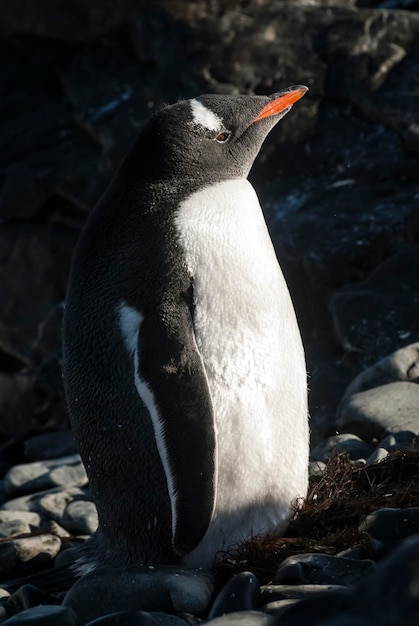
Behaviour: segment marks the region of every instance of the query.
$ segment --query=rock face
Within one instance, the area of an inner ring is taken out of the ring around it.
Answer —
[[[415,274],[418,234],[419,94],[416,80],[419,64],[419,16],[413,11],[399,11],[397,7],[416,9],[415,4],[392,3],[391,10],[376,9],[378,3],[338,1],[300,2],[267,1],[233,2],[148,2],[124,0],[110,10],[106,2],[37,2],[23,1],[2,4],[2,107],[0,141],[3,164],[0,195],[0,273],[4,306],[0,307],[0,430],[5,436],[67,426],[60,375],[60,324],[72,249],[88,212],[103,191],[141,124],[161,103],[206,92],[270,93],[292,83],[308,84],[309,94],[270,138],[252,174],[296,305],[306,346],[310,376],[312,425],[315,435],[333,431],[335,408],[345,387],[358,371],[392,351],[419,339],[417,319],[418,295]]]

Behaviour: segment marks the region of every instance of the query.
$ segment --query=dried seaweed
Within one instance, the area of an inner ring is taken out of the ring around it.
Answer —
[[[273,533],[253,537],[243,542],[233,550],[223,553],[213,567],[217,581],[221,584],[237,572],[252,570],[264,584],[269,581],[280,563],[289,556],[302,553],[315,552],[334,554],[349,548],[360,547],[365,558],[376,558],[375,551],[368,534],[359,532],[359,525],[369,513],[381,508],[403,508],[419,506],[419,450],[393,451],[381,462],[361,467],[354,465],[345,454],[336,454],[329,459],[324,476],[312,478],[307,498],[295,502],[291,521],[285,536],[279,537]]]

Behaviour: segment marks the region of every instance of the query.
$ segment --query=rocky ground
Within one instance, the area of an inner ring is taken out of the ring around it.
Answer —
[[[360,2],[345,0],[208,2],[120,0],[116,7],[105,1],[1,2],[0,205],[0,467],[2,471],[0,523],[0,576],[4,582],[65,561],[67,550],[93,531],[98,520],[70,431],[62,393],[60,327],[72,250],[90,208],[100,196],[142,122],[162,103],[207,92],[271,93],[291,84],[307,84],[311,90],[269,138],[250,176],[259,195],[295,304],[307,352],[312,433],[312,492],[282,544],[261,540],[224,559],[215,572],[132,571],[145,595],[133,604],[123,572],[101,572],[74,589],[64,602],[35,588],[5,584],[2,617],[6,624],[85,624],[112,610],[131,612],[102,624],[189,623],[218,618],[219,623],[327,624],[331,625],[418,624],[418,540],[414,535],[419,524],[419,476],[416,437],[419,432],[419,210],[419,5],[416,1]],[[298,520],[313,519],[326,508],[321,535],[297,525]],[[332,504],[341,492],[349,495],[343,510]],[[346,451],[351,462],[332,455]],[[98,592],[107,578],[106,598]],[[351,516],[351,497],[358,515]]]

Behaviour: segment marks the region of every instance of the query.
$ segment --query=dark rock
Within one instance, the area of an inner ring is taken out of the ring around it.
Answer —
[[[178,612],[201,613],[207,608],[213,591],[212,577],[210,573],[199,570],[192,570],[167,566],[149,566],[129,565],[123,568],[101,567],[87,574],[77,581],[65,597],[64,605],[70,607],[76,612],[79,621],[83,623],[109,613],[124,610],[159,610],[170,613]]]
[[[388,451],[412,449],[417,449],[419,442],[419,435],[411,431],[400,431],[387,435],[379,444],[380,447]]]
[[[220,616],[224,614],[240,611],[250,611],[258,609],[260,590],[259,582],[255,575],[250,572],[241,572],[227,582],[217,596],[212,606],[208,615],[209,620]]]
[[[91,496],[89,490],[76,487],[73,487],[66,490],[60,488],[56,488],[23,496],[6,501],[1,505],[1,509],[8,511],[24,511],[38,513],[42,519],[48,518],[56,520],[59,524],[68,503],[74,500],[90,500]]]
[[[305,624],[312,626],[323,626],[327,619],[334,618],[341,614],[352,615],[351,611],[347,610],[346,602],[347,598],[347,594],[337,593],[331,592],[305,599],[284,608],[278,607],[278,613],[272,616],[269,626],[301,626]]]
[[[365,440],[370,440],[374,438],[380,439],[389,433],[408,430],[419,433],[418,417],[419,395],[419,385],[407,382],[395,382],[354,394],[347,399],[339,408],[337,416],[337,426],[339,430],[356,433]]]
[[[85,626],[157,626],[157,622],[150,613],[143,611],[121,611],[121,612],[109,614],[98,618],[85,624]]]
[[[2,623],[6,626],[76,626],[77,622],[74,612],[65,607],[53,605],[46,605],[28,609],[8,619]]]
[[[323,554],[314,553],[312,554],[301,554],[289,557],[283,561],[273,577],[273,584],[278,585],[284,585],[297,584],[301,585],[308,584],[320,585],[324,584],[335,585],[352,585],[375,569],[375,562],[368,560],[356,560]]]
[[[416,269],[419,264],[419,245],[412,244],[391,257],[376,268],[368,278],[363,281],[348,285],[335,292],[330,302],[330,309],[336,336],[344,349],[360,350],[370,357],[378,357],[395,349],[407,338],[417,340],[419,331],[417,324],[417,307],[413,304],[419,302],[419,289]],[[402,281],[397,277],[403,277]]]
[[[70,429],[65,431],[44,433],[29,437],[25,440],[24,449],[26,457],[31,461],[42,461],[48,459],[54,459],[78,453],[78,448],[73,434]]]
[[[395,544],[400,542],[410,536],[419,533],[419,507],[401,509],[389,508],[379,509],[368,515],[359,527],[359,532],[366,532],[371,538],[376,539],[386,544]]]
[[[328,595],[332,592],[337,594],[341,593],[343,594],[347,593],[347,588],[342,585],[314,584],[269,584],[262,588],[261,593],[261,604],[266,612],[277,614],[277,609],[283,606],[279,604],[285,600],[301,600],[313,597],[321,596],[325,594]]]
[[[340,453],[345,452],[352,460],[364,457],[368,457],[374,450],[373,446],[360,439],[358,436],[351,434],[340,434],[328,438],[318,443],[310,452],[310,457],[312,460],[325,462],[334,453]]]
[[[357,612],[381,626],[392,626],[396,624],[403,624],[403,626],[416,626],[419,622],[419,598],[417,592],[419,581],[419,535],[404,541],[402,545],[380,564],[376,571],[366,579],[354,590],[351,598],[353,603],[357,608]]]
[[[12,613],[16,613],[41,605],[50,605],[59,604],[59,601],[53,596],[43,591],[31,584],[26,584],[21,586],[18,590],[11,595],[7,603],[7,608]]]

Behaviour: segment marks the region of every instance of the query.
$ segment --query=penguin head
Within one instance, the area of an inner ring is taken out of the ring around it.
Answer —
[[[289,112],[293,104],[305,94],[308,88],[304,86],[293,86],[270,96],[228,95],[203,95],[191,100],[183,100],[162,109],[152,116],[144,128],[133,150],[141,157],[144,178],[149,181],[156,176],[166,181],[171,178],[178,181],[193,179],[210,182],[216,182],[232,178],[246,178],[265,138],[278,121]]]

